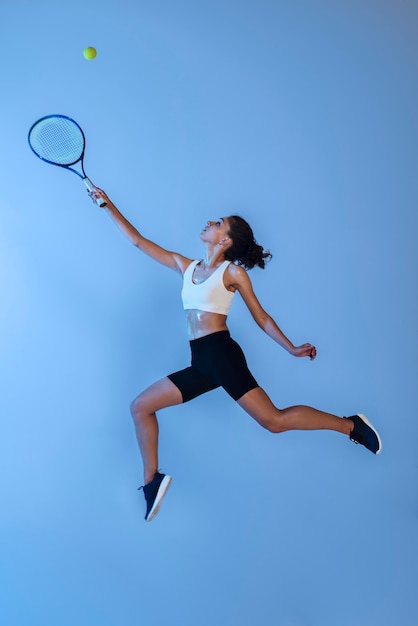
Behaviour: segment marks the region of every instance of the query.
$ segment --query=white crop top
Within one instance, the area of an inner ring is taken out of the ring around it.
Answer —
[[[205,280],[201,283],[197,284],[193,283],[193,274],[196,266],[200,260],[194,260],[189,265],[185,271],[183,277],[183,287],[181,293],[184,309],[197,309],[218,314],[228,315],[234,294],[234,292],[227,290],[223,282],[223,276],[226,269],[231,261],[225,261]]]

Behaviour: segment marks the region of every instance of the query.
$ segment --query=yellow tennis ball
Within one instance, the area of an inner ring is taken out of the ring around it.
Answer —
[[[95,58],[97,53],[95,48],[93,47],[86,47],[83,53],[84,57],[88,60],[91,60]]]

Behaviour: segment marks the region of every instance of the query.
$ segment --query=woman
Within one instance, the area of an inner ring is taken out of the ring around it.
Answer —
[[[379,434],[362,414],[342,418],[305,406],[295,406],[283,409],[276,408],[265,391],[259,386],[249,370],[242,350],[230,336],[226,322],[231,302],[236,291],[240,294],[257,324],[275,341],[293,356],[316,358],[316,347],[309,343],[295,347],[260,304],[253,290],[247,271],[255,266],[264,268],[266,259],[272,256],[254,241],[253,233],[246,221],[237,216],[224,217],[216,221],[209,221],[199,236],[205,247],[205,257],[201,260],[193,260],[175,252],[168,251],[142,236],[119,211],[103,190],[97,189],[89,194],[93,200],[103,195],[107,202],[106,209],[123,233],[144,253],[183,276],[182,300],[185,311],[192,358],[191,366],[168,376],[151,385],[132,402],[131,409],[144,467],[144,491],[147,507],[145,518],[148,522],[155,516],[171,480],[170,476],[158,472],[158,424],[155,411],[185,402],[220,386],[253,418],[263,427],[274,433],[295,429],[308,430],[327,429],[346,434],[356,443],[360,443],[377,455],[382,450]]]

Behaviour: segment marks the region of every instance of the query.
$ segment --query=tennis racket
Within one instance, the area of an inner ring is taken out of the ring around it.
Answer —
[[[28,140],[30,147],[36,156],[48,163],[68,169],[80,177],[89,191],[94,191],[95,187],[91,180],[85,174],[83,162],[86,142],[84,134],[80,126],[72,118],[62,115],[50,115],[42,118],[35,122],[30,129],[28,135]],[[102,197],[98,197],[95,202],[101,207],[105,206],[107,201]],[[78,169],[73,168],[77,165]]]

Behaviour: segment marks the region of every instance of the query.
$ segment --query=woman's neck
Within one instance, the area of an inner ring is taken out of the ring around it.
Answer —
[[[213,268],[221,263],[225,260],[224,251],[215,248],[209,247],[206,249],[206,253],[202,261],[202,266],[206,271]]]

